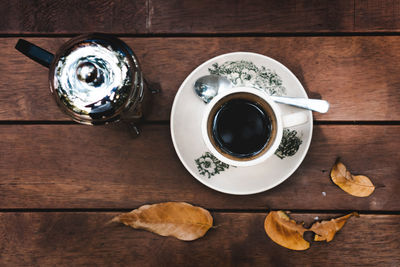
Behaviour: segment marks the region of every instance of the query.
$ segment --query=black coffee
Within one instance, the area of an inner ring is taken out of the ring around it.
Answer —
[[[241,158],[250,157],[259,153],[267,144],[271,134],[271,120],[264,110],[257,104],[248,100],[242,99],[232,99],[222,105],[215,115],[213,121],[212,129],[213,137],[219,147],[225,152],[233,156]]]

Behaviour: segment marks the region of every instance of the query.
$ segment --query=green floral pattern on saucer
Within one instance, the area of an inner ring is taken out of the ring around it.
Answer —
[[[275,153],[275,155],[282,159],[286,158],[287,157],[295,155],[296,153],[299,149],[302,142],[301,138],[297,135],[297,131],[295,130],[284,129],[283,131],[283,135],[282,140],[278,148]]]
[[[274,71],[263,66],[259,67],[250,61],[240,60],[242,61],[228,61],[220,65],[218,63],[214,63],[211,68],[208,69],[210,74],[213,74],[223,76],[229,79],[234,85],[239,86],[247,86],[256,88],[262,90],[266,91],[270,95],[276,95],[280,96],[286,94],[286,88],[282,84],[282,80],[278,74]]]
[[[220,172],[224,171],[230,167],[231,166],[227,164],[220,161],[214,156],[209,152],[205,152],[202,156],[195,160],[199,174],[207,177],[210,178],[215,175],[220,173]]]

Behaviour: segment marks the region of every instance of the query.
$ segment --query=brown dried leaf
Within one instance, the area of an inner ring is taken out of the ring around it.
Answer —
[[[164,236],[173,236],[181,240],[188,241],[194,240],[204,236],[207,231],[212,227],[213,219],[210,213],[206,210],[200,207],[196,207],[184,202],[167,202],[151,205],[145,205],[128,213],[121,214],[112,219],[113,222],[121,222],[136,229],[142,229]]]
[[[273,241],[282,246],[294,250],[304,250],[309,249],[310,243],[303,239],[303,233],[308,230],[304,228],[302,224],[298,224],[293,220],[289,218],[287,214],[282,211],[271,211],[267,216],[264,223],[264,227],[267,234]]]
[[[326,221],[316,222],[311,226],[310,230],[314,232],[315,234],[314,241],[324,241],[329,242],[333,239],[335,235],[344,225],[348,219],[354,215],[354,216],[358,216],[359,215],[355,212],[352,213],[332,220]]]
[[[361,175],[354,176],[349,172],[344,164],[339,161],[338,160],[331,170],[331,178],[333,182],[343,190],[349,194],[359,197],[366,197],[370,195],[374,191],[375,187],[369,178],[365,176]]]

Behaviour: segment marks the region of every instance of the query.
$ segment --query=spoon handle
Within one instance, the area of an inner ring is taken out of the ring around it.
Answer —
[[[326,113],[329,109],[329,103],[325,100],[314,99],[300,98],[289,97],[271,96],[271,97],[274,101],[279,103],[286,104],[306,109],[322,113]]]

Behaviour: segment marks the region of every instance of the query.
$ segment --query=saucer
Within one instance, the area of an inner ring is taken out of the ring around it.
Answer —
[[[210,153],[202,138],[201,123],[206,104],[196,94],[193,88],[194,83],[199,77],[210,74],[225,76],[236,86],[252,87],[265,91],[271,95],[277,95],[308,98],[305,90],[293,73],[282,64],[275,60],[266,56],[254,53],[244,52],[234,52],[215,57],[198,66],[182,83],[174,99],[171,114],[171,134],[174,147],[178,156],[182,163],[192,176],[205,185],[213,189],[224,193],[240,195],[254,194],[265,191],[274,187],[286,180],[299,166],[305,157],[311,142],[313,124],[312,111],[304,110],[282,104],[278,104],[283,115],[300,112],[304,112],[308,119],[307,123],[284,129],[282,141],[274,155],[258,165],[247,167],[235,167],[222,162]]]

